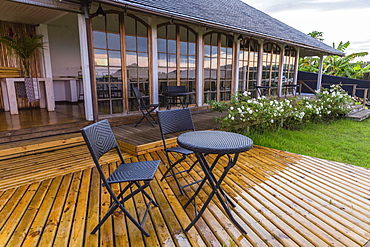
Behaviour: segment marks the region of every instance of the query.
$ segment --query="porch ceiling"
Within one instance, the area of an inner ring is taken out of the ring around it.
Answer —
[[[9,22],[30,24],[34,25],[41,24],[46,24],[66,14],[68,12],[63,11],[26,4],[15,2],[14,1],[0,0],[0,8],[1,10],[0,21],[5,21]]]

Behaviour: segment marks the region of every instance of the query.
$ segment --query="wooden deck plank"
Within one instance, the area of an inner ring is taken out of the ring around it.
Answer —
[[[12,234],[7,244],[9,246],[21,246],[23,241],[24,240],[33,220],[37,213],[48,190],[51,183],[51,179],[47,179],[49,180],[44,180],[41,184],[34,197],[31,201],[20,221],[15,230]],[[26,220],[21,220],[24,219]]]
[[[7,218],[5,214],[3,216],[2,212],[3,213],[2,211],[0,217],[2,219],[6,219],[6,223],[2,225],[0,233],[0,243],[5,246],[10,238],[12,237],[13,232],[21,220],[28,207],[37,191],[40,185],[40,183],[34,183],[29,186],[24,193],[20,199],[17,203],[15,207],[11,207],[15,209],[14,210]]]
[[[56,233],[58,229],[59,224],[63,210],[69,187],[71,183],[73,174],[68,174],[63,177],[63,181],[58,189],[57,195],[53,205],[52,209],[49,214],[46,224],[44,228],[39,242],[39,246],[53,246]]]
[[[60,185],[62,180],[61,176],[54,178],[44,199],[41,206],[40,207],[39,212],[43,212],[42,213],[38,213],[33,221],[31,226],[24,240],[23,245],[26,246],[37,246],[39,240],[47,220],[48,214],[50,211],[53,205],[56,194],[57,196],[58,189]]]

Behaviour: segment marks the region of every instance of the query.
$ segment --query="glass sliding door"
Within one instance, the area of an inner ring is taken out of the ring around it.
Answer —
[[[185,86],[187,91],[190,93],[188,99],[190,104],[196,104],[196,37],[196,33],[191,29],[186,26],[175,24],[167,24],[158,26],[157,35],[158,55],[158,70],[159,92],[165,92],[168,86]],[[166,103],[163,97],[160,102],[162,106]]]
[[[204,35],[204,102],[211,100],[230,100],[231,96],[232,85],[233,57],[233,42],[232,38],[224,34],[212,32]]]
[[[151,102],[150,97],[151,93],[150,86],[149,66],[148,29],[147,25],[139,19],[132,16],[126,15],[124,18],[125,34],[126,66],[127,85],[128,95],[128,110],[131,111],[137,110],[137,105],[132,89],[134,87],[138,87],[143,95],[144,101],[148,104]]]
[[[122,68],[121,47],[121,40],[119,14],[108,14],[103,17],[96,17],[92,19],[95,69],[96,73],[96,83],[98,106],[98,115],[122,113],[124,111],[123,94]]]
[[[238,90],[241,92],[248,91],[257,98],[255,87],[257,83],[258,56],[259,46],[258,42],[252,39],[244,39],[240,41],[239,62],[239,79]]]
[[[263,55],[263,59],[262,80],[262,86],[268,86],[272,87],[268,92],[268,96],[272,95],[276,95],[277,93],[279,71],[280,55],[280,49],[278,45],[276,44],[271,43],[267,43],[262,47],[264,48]]]

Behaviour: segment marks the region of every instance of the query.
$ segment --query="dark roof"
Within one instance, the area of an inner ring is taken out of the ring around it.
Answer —
[[[179,18],[183,20],[192,21],[197,23],[201,22],[206,25],[215,26],[242,34],[247,34],[253,36],[295,45],[306,49],[313,50],[328,54],[344,55],[343,53],[295,29],[239,0],[112,0],[118,3],[127,4],[128,8],[132,7],[169,16],[173,16],[174,19]]]

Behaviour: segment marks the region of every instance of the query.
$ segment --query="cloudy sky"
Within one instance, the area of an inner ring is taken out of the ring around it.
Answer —
[[[365,51],[370,53],[370,0],[242,0],[253,7],[258,9],[283,22],[301,31],[306,34],[313,31],[318,31],[323,32],[324,42],[332,47],[333,42],[337,45],[341,41],[345,42],[350,40],[351,44],[345,53],[361,52]],[[370,61],[370,55],[361,59],[364,61]]]

